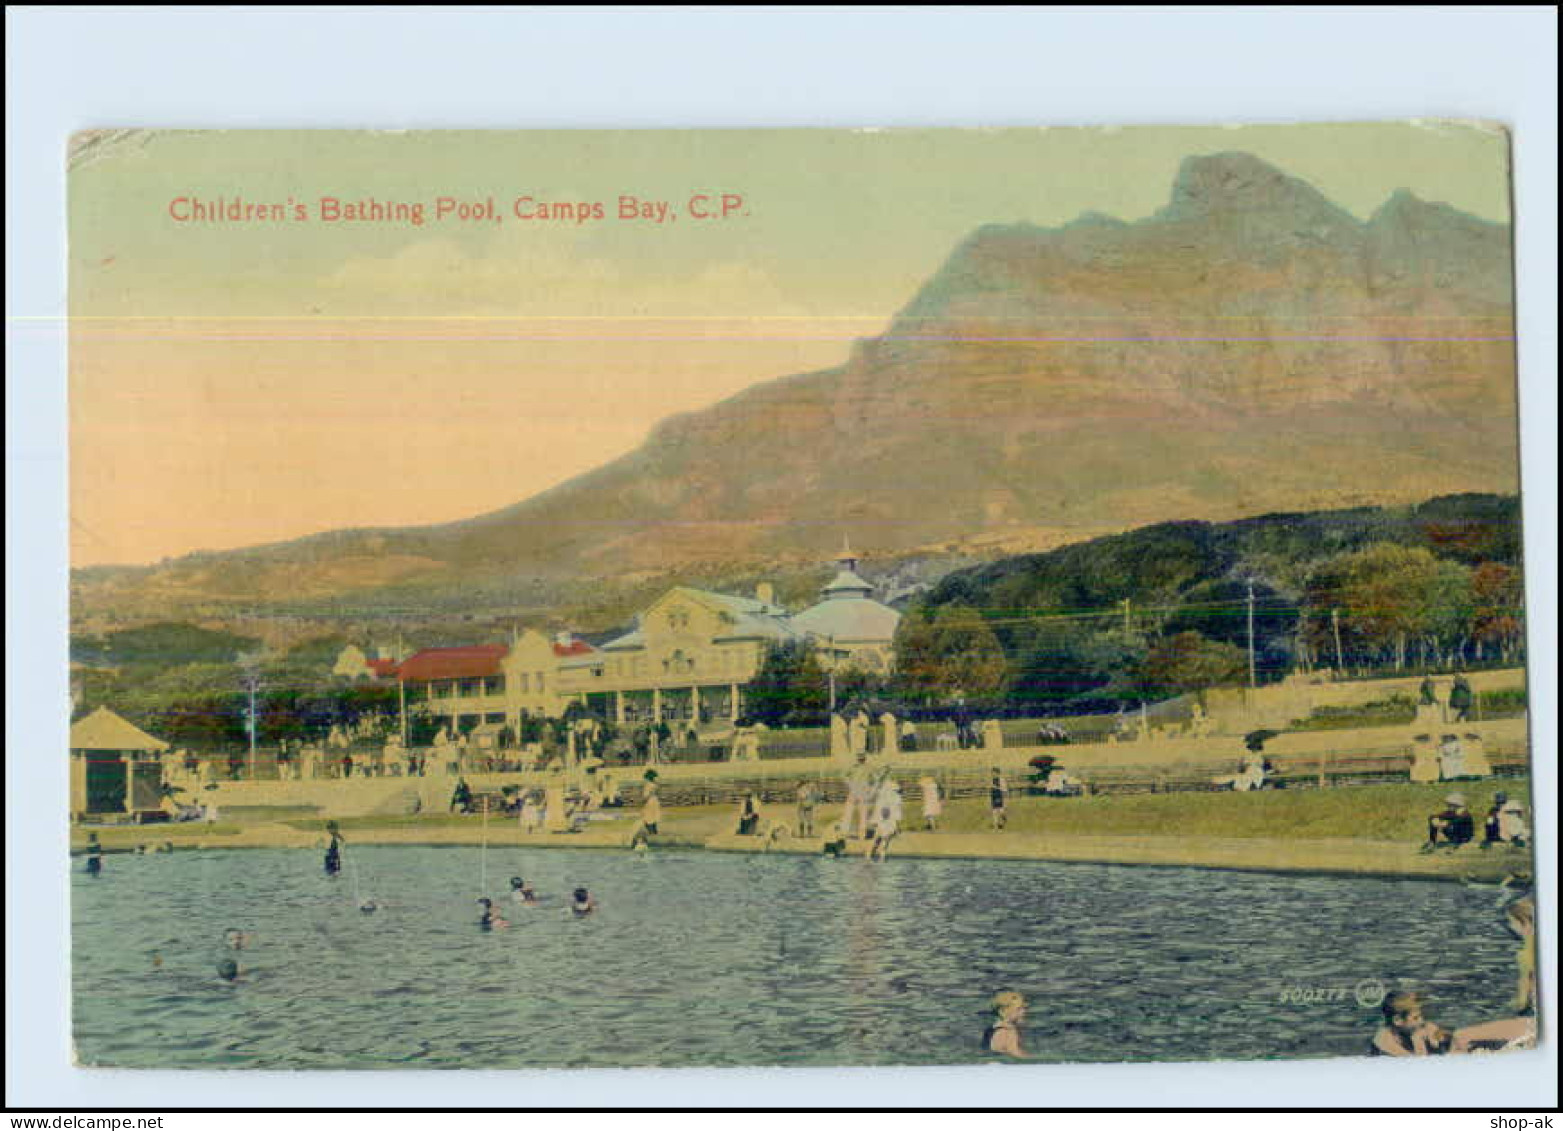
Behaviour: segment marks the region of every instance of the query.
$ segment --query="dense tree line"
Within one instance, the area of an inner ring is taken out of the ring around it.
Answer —
[[[1171,522],[1038,554],[1018,556],[949,575],[904,616],[897,639],[898,667],[886,690],[928,707],[961,697],[997,710],[1041,714],[1103,711],[1209,687],[1248,683],[1251,630],[1255,681],[1272,682],[1296,670],[1329,667],[1364,673],[1516,662],[1523,654],[1523,587],[1517,498],[1467,494],[1437,499],[1415,506],[1267,516],[1222,524]]]

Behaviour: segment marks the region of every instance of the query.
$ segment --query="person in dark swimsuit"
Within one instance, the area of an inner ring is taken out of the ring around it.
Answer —
[[[1002,991],[994,996],[992,1003],[994,1020],[983,1033],[983,1050],[1019,1059],[1025,1059],[1029,1056],[1021,1045],[1019,1025],[1025,1016],[1026,1002],[1022,995],[1013,991]]]
[[[324,859],[324,871],[327,876],[336,876],[341,871],[341,845],[343,841],[338,827],[335,821],[327,821],[326,830],[330,838]]]
[[[839,821],[832,826],[830,834],[823,843],[822,854],[829,857],[842,858],[847,855],[847,838]]]
[[[509,924],[494,908],[493,901],[485,897],[477,901],[482,908],[479,923],[480,929],[487,931],[506,928]]]
[[[1008,789],[1001,772],[994,767],[990,783],[990,813],[991,827],[996,831],[1005,828],[1007,821],[1007,813],[1006,806]]]
[[[573,914],[578,917],[582,917],[592,914],[596,909],[595,902],[590,895],[587,888],[581,887],[574,890],[571,908]]]
[[[1418,994],[1408,991],[1398,991],[1386,995],[1381,1004],[1385,1025],[1375,1034],[1369,1049],[1370,1055],[1413,1057],[1445,1054],[1450,1051],[1451,1034],[1424,1018]]]
[[[521,877],[511,877],[510,884],[512,898],[515,902],[528,905],[534,905],[539,902],[538,897],[533,887]]]
[[[90,833],[88,839],[85,868],[86,873],[95,877],[101,875],[103,862],[103,851],[97,833]]]

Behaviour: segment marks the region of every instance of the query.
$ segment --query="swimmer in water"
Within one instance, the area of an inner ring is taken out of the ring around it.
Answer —
[[[217,965],[217,973],[224,984],[234,984],[241,980],[241,971],[237,962],[232,959],[224,959]]]
[[[327,848],[324,860],[324,870],[327,876],[336,876],[341,871],[341,854],[340,847],[343,842],[337,823],[333,820],[327,822],[325,827],[330,839]]]
[[[1021,1060],[1030,1058],[1021,1045],[1019,1023],[1025,1019],[1026,1003],[1022,995],[1013,991],[1002,991],[994,996],[992,1003],[994,1019],[983,1035],[983,1049]]]
[[[1372,1040],[1369,1051],[1370,1055],[1405,1057],[1415,1057],[1444,1054],[1450,1051],[1452,1034],[1424,1017],[1422,1003],[1416,992],[1396,991],[1385,996],[1381,1005],[1384,1023]]]
[[[378,903],[372,898],[365,897],[359,904],[358,909],[365,914],[372,914],[378,910]]]
[[[511,877],[510,886],[513,900],[519,904],[533,905],[538,903],[538,897],[532,885],[520,877]]]
[[[492,900],[485,897],[477,901],[483,908],[479,923],[480,928],[484,930],[503,929],[509,926],[508,921],[496,912]]]
[[[580,887],[574,890],[571,908],[574,915],[581,917],[592,914],[596,909],[596,904],[585,887]]]
[[[248,932],[235,928],[229,928],[224,933],[224,943],[231,950],[243,950],[252,942],[254,937],[252,932]]]
[[[85,868],[86,873],[95,877],[101,875],[103,863],[103,851],[97,833],[90,833],[88,839]]]

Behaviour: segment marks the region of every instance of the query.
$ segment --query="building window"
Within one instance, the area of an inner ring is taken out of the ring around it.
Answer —
[[[536,689],[539,694],[542,694],[545,690],[545,675],[541,671],[536,674]]]
[[[523,672],[519,677],[519,689],[522,694],[528,694],[530,691],[530,676]]]
[[[484,694],[487,696],[503,695],[505,688],[505,680],[503,676],[494,676],[486,678],[483,682]]]
[[[447,683],[441,682],[432,684],[431,683],[430,688],[433,698],[440,699],[450,698],[452,687]]]
[[[459,681],[457,694],[463,698],[479,696],[482,692],[482,679],[465,679]]]

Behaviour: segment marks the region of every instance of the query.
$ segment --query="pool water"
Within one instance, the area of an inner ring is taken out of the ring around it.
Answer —
[[[165,1068],[520,1068],[582,1066],[945,1064],[993,1059],[979,1047],[993,993],[1014,988],[1030,1001],[1023,1043],[1041,1061],[1092,1061],[1310,1057],[1364,1054],[1380,1014],[1357,1000],[1358,985],[1421,990],[1430,1017],[1449,1028],[1504,1016],[1514,988],[1515,943],[1504,929],[1492,889],[1446,883],[984,860],[850,860],[704,853],[348,846],[342,876],[326,879],[318,852],[265,850],[108,857],[101,879],[73,871],[75,1041],[82,1064]],[[255,932],[240,983],[224,985],[215,973],[228,927]],[[488,933],[477,927],[483,874],[512,928]],[[509,903],[508,877],[529,878],[545,901],[532,909]],[[587,885],[600,910],[579,920],[569,912],[569,892]],[[363,915],[356,897],[373,895],[381,910]]]

